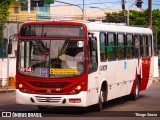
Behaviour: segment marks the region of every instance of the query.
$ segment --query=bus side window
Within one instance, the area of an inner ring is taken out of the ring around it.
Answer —
[[[140,57],[140,35],[134,35],[134,55],[136,58]]]
[[[152,52],[152,36],[150,35],[148,35],[148,56],[150,56],[151,57],[153,53]]]
[[[147,57],[147,36],[146,35],[142,35],[141,46],[141,56],[143,57]]]
[[[127,34],[126,39],[126,58],[130,59],[131,58],[135,55],[132,53],[134,53],[133,48],[133,35],[131,34]]]
[[[107,34],[103,32],[101,32],[100,35],[100,57],[101,61],[106,61],[107,59],[107,50],[106,52],[107,48],[106,50],[107,40]]]
[[[118,42],[117,51],[118,59],[124,59],[125,58],[124,47],[125,35],[123,34],[118,34],[117,38],[118,36]]]
[[[89,57],[89,66],[88,64],[89,68],[89,73],[91,73],[97,71],[98,65],[97,49],[97,41],[96,37],[89,37],[88,46],[89,44],[89,51],[88,55]]]
[[[107,46],[107,50],[108,60],[116,60],[117,56],[116,47],[116,34],[112,33],[108,33],[107,38],[108,42]]]

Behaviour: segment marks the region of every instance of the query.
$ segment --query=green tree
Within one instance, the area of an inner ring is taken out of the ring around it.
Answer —
[[[132,25],[144,26],[148,25],[148,15],[146,11],[148,10],[145,10],[144,12],[132,10],[130,10],[129,13],[129,24]]]
[[[4,20],[6,20],[9,15],[9,11],[8,11],[10,3],[11,3],[11,0],[1,0],[0,3],[0,44],[2,42],[3,38],[3,34],[4,24]]]
[[[124,22],[123,15],[121,11],[119,12],[106,13],[106,17],[105,17],[107,22],[112,23],[120,23]]]

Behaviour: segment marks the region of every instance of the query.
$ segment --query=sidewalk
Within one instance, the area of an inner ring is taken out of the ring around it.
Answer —
[[[16,80],[15,77],[9,77],[9,79],[2,79],[1,77],[0,82],[0,92],[10,92],[15,91]]]

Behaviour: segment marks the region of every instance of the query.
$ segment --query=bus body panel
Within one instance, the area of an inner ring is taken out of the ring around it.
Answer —
[[[151,57],[150,60],[150,65],[148,79],[148,83],[146,87],[146,89],[151,85],[153,81],[154,67],[154,57]],[[158,66],[157,65],[157,67],[158,67]]]
[[[16,90],[16,103],[19,104],[33,105],[40,106],[67,106],[83,107],[86,107],[87,105],[86,103],[87,99],[87,92],[85,91],[80,92],[79,94],[73,95],[47,95],[35,94],[31,94],[23,93],[17,89]],[[82,100],[78,103],[77,101],[77,103],[73,103],[69,102],[69,99],[79,99]],[[66,102],[64,103],[62,103],[65,98],[66,100]],[[31,99],[31,97],[34,101],[33,103]]]
[[[149,78],[150,73],[150,69],[151,65],[150,67],[151,61],[151,59],[149,58],[142,58],[142,69],[141,67],[142,70],[140,84],[140,91],[145,90],[147,86]]]
[[[103,81],[106,81],[108,85],[108,93],[107,100],[111,100],[112,99],[130,94],[135,89],[133,89],[135,84],[134,83],[135,80],[137,75],[141,76],[142,73],[142,77],[140,81],[140,91],[144,90],[148,87],[149,87],[152,82],[152,80],[151,78],[149,82],[148,80],[149,80],[149,71],[153,71],[152,68],[152,64],[151,66],[147,63],[149,62],[150,64],[150,58],[146,58],[148,59],[137,60],[139,59],[124,60],[118,61],[105,62],[101,62],[101,63],[98,68],[98,72],[91,73],[88,77],[88,90],[91,91],[92,91],[91,95],[88,97],[94,98],[92,97],[96,98],[96,100],[94,102],[95,104],[98,98],[98,94],[96,92],[96,88],[99,88],[100,90],[100,87]],[[102,70],[99,69],[104,66],[107,66],[107,70],[106,71]],[[140,62],[137,61],[141,61],[141,63],[141,65],[137,64],[140,63]],[[93,92],[93,96],[92,95]]]
[[[98,72],[94,72],[88,75],[88,94],[87,98],[88,96],[87,103],[89,105],[96,104],[98,102],[99,88],[100,84],[98,83],[100,82],[98,78]]]
[[[100,68],[104,66],[107,66],[107,70],[101,70],[99,71],[100,77],[99,75],[99,80],[105,79],[107,81],[108,87],[108,93],[107,100],[109,100],[126,95],[130,94],[131,89],[133,85],[133,81],[135,80],[136,69],[136,65],[137,61],[136,59],[134,60],[126,60],[116,61],[106,62],[102,62],[99,67]],[[126,64],[127,66],[127,67],[123,65]],[[128,73],[125,72],[129,71],[128,72]],[[124,68],[125,67],[127,68]]]

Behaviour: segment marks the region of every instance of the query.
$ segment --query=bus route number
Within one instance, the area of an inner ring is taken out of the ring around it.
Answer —
[[[32,72],[32,68],[30,67],[23,67],[19,70],[22,72]]]

